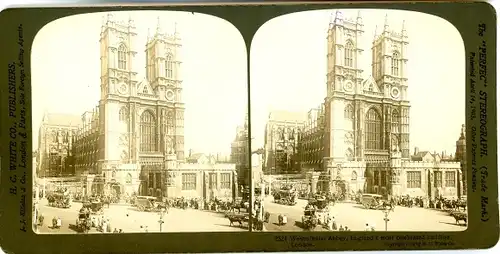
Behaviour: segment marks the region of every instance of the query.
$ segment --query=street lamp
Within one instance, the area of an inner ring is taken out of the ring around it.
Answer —
[[[385,231],[387,231],[388,227],[388,222],[390,221],[389,216],[389,214],[391,211],[390,207],[386,206],[385,206],[383,211],[384,215],[384,219],[383,219],[385,223]]]
[[[160,232],[162,232],[162,225],[164,224],[164,220],[163,219],[166,211],[165,208],[161,208],[161,209],[159,213],[160,219],[158,221],[160,229]]]

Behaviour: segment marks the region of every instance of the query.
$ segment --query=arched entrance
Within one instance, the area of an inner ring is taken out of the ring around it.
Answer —
[[[117,183],[112,183],[111,186],[111,192],[112,196],[118,198],[120,197],[122,193],[121,186]]]
[[[346,199],[347,195],[347,186],[346,182],[341,180],[337,180],[336,183],[336,193],[339,199],[343,200]]]

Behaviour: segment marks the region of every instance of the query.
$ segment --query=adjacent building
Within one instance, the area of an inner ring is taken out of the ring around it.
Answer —
[[[50,143],[41,143],[41,147],[48,147],[42,154],[65,154],[75,158],[74,168],[67,169],[79,178],[84,192],[111,194],[119,196],[136,194],[163,197],[176,197],[180,196],[210,198],[214,197],[231,198],[236,187],[236,169],[234,164],[217,163],[212,158],[205,160],[193,160],[184,156],[184,115],[185,105],[182,99],[181,48],[181,39],[178,31],[169,34],[163,31],[159,22],[153,36],[148,36],[146,47],[146,75],[143,79],[137,76],[137,66],[133,65],[137,47],[135,42],[138,35],[133,20],[126,22],[115,21],[109,13],[101,30],[100,39],[101,79],[101,97],[97,107],[72,120],[68,131],[56,131],[50,138]],[[46,171],[56,175],[61,170],[55,163]],[[49,116],[42,126],[57,126]],[[47,134],[44,128],[41,137]],[[60,161],[59,156],[55,161],[61,165]]]
[[[36,170],[39,177],[63,177],[74,176],[75,172],[74,164],[73,143],[73,137],[78,128],[80,120],[78,116],[65,114],[50,114],[46,112],[42,118],[42,122],[39,128],[38,139],[38,151],[36,155],[38,163]]]
[[[236,135],[234,140],[231,144],[231,156],[230,154],[231,163],[235,163],[238,177],[238,184],[243,188],[250,186],[249,179],[250,181],[250,164],[249,160],[250,156],[250,144],[248,124],[248,115],[246,115],[243,125],[237,127],[236,131]]]
[[[302,170],[311,171],[321,171],[323,168],[323,160],[325,153],[325,113],[324,106],[322,103],[318,108],[314,108],[309,111],[307,117],[307,121],[303,125],[299,134],[299,138],[298,142],[299,146],[299,159]]]
[[[269,115],[265,130],[264,145],[264,161],[265,173],[270,174],[281,174],[300,173],[301,169],[299,150],[299,135],[307,119],[307,113],[301,112],[293,112],[276,110],[271,112]]]

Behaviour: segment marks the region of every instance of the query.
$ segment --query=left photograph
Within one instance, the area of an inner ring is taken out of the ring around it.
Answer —
[[[41,29],[35,38],[31,54],[33,151],[33,230],[39,234],[81,234],[126,233],[248,231],[249,192],[248,187],[249,173],[247,155],[249,148],[248,130],[247,72],[246,47],[240,32],[230,23],[218,17],[198,13],[166,11],[132,11],[85,14],[70,16],[53,21]]]

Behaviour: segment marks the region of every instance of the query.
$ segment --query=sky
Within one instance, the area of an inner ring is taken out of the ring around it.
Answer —
[[[410,102],[410,148],[418,147],[422,151],[426,150],[439,152],[455,153],[455,142],[459,137],[461,126],[465,121],[465,51],[463,41],[457,29],[449,22],[439,17],[417,12],[390,10],[351,9],[342,11],[344,18],[356,18],[359,10],[363,18],[365,32],[361,47],[365,50],[362,61],[363,74],[366,79],[371,73],[371,46],[377,26],[377,35],[382,31],[386,14],[388,18],[390,29],[400,32],[404,19],[409,39],[408,52],[408,98]],[[326,93],[326,79],[327,31],[331,16],[337,10],[323,10],[296,13],[277,17],[267,22],[257,31],[252,42],[250,54],[251,109],[252,135],[259,146],[263,146],[265,124],[271,110],[307,111],[320,105],[324,100]]]
[[[113,12],[114,19],[126,21],[130,17],[134,20],[137,30],[135,66],[140,82],[145,76],[145,46],[149,30],[154,33],[159,19],[163,30],[172,34],[175,26],[182,40],[182,49],[183,101],[185,105],[185,150],[196,152],[230,154],[230,143],[235,139],[237,125],[243,124],[248,109],[247,98],[247,56],[245,44],[239,31],[230,23],[217,17],[194,13],[163,11],[135,11],[131,12]],[[33,130],[38,130],[45,110],[52,113],[66,113],[79,115],[97,106],[100,98],[100,47],[99,40],[102,23],[106,13],[93,13],[66,17],[53,21],[41,29],[35,38],[32,53]],[[34,131],[33,146],[37,149],[38,131]]]

